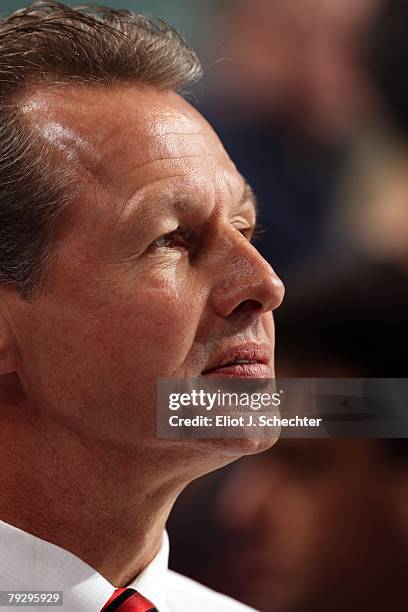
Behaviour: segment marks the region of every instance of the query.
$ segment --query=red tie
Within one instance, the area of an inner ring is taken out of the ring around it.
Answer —
[[[101,612],[111,612],[117,610],[120,612],[158,612],[152,603],[134,589],[130,588],[117,588],[101,610]]]

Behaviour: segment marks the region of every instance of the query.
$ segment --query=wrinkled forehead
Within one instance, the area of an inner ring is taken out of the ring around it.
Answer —
[[[185,157],[213,157],[222,165],[234,169],[217,136],[205,119],[180,96],[173,92],[138,86],[116,86],[107,87],[93,86],[68,86],[44,89],[33,92],[21,101],[20,106],[24,118],[39,136],[57,153],[63,156],[70,164],[86,170],[100,181],[114,181],[128,173],[159,161],[178,159]]]

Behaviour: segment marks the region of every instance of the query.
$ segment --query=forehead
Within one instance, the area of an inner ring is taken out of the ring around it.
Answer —
[[[178,94],[149,87],[117,85],[108,87],[65,86],[57,89],[50,88],[32,93],[21,102],[21,109],[25,118],[38,135],[70,164],[87,173],[100,182],[123,191],[127,185],[126,178],[132,176],[130,190],[138,189],[150,178],[155,181],[160,173],[169,174],[191,169],[190,174],[200,174],[204,167],[214,173],[222,172],[230,184],[230,189],[242,189],[243,182],[215,133],[202,116]]]

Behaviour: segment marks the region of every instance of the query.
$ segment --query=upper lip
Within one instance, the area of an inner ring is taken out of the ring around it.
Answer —
[[[231,364],[231,365],[240,360],[246,360],[264,364],[269,364],[272,356],[272,349],[270,345],[265,343],[260,344],[254,343],[239,344],[241,345],[232,346],[219,353],[212,358],[203,372],[203,374],[207,373],[212,370]]]

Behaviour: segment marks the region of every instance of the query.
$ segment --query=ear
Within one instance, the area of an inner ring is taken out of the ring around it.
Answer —
[[[19,367],[18,353],[12,329],[0,309],[0,407],[18,404],[25,399],[18,372]]]
[[[0,313],[0,377],[13,372],[17,372],[18,366],[17,352],[12,331],[1,312]]]

